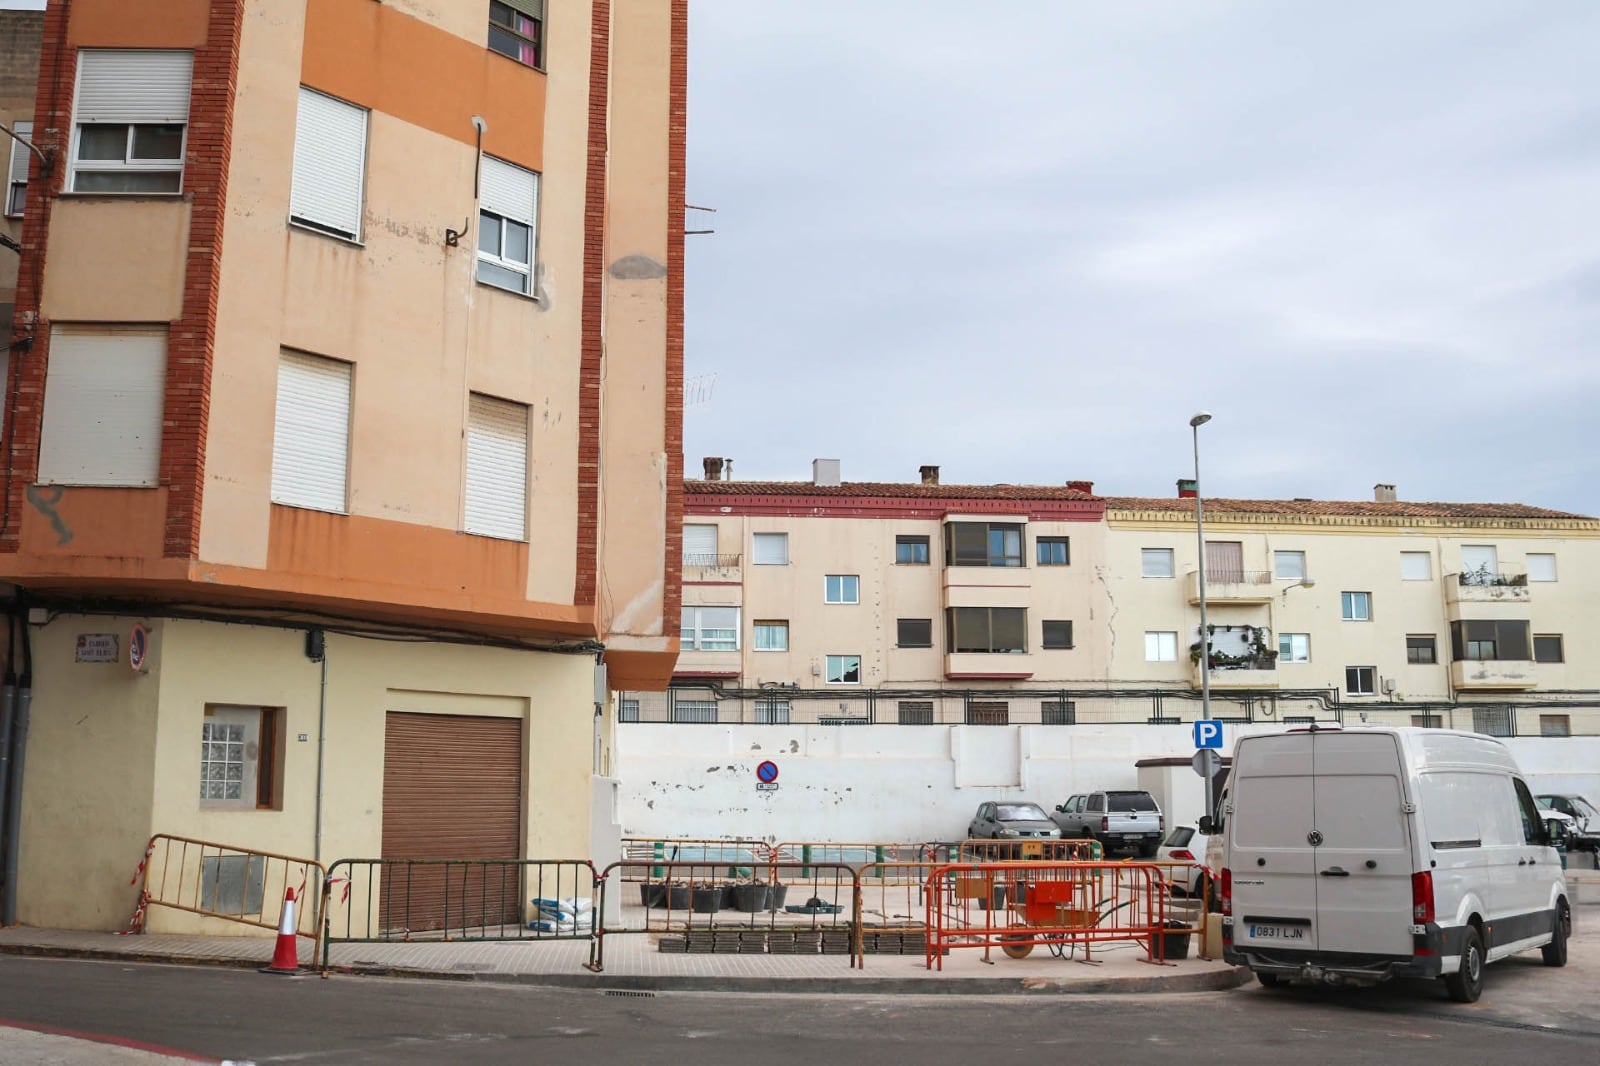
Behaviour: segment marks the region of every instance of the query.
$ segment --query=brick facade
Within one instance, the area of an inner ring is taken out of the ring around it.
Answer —
[[[595,605],[598,558],[598,542],[601,378],[604,347],[604,268],[607,191],[607,149],[611,0],[594,0],[592,11],[587,170],[585,178],[585,201],[579,391],[577,558],[574,603],[587,606]]]
[[[685,277],[686,141],[688,50],[688,0],[672,0],[672,29],[670,47],[669,110],[668,221],[666,375],[667,408],[665,442],[667,469],[664,624],[666,633],[675,631],[682,601],[683,453],[684,310]]]

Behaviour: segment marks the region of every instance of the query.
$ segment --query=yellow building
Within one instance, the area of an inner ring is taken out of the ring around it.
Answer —
[[[127,874],[152,832],[173,833],[310,858],[601,855],[615,834],[608,781],[611,735],[595,710],[610,690],[664,687],[676,656],[679,577],[686,0],[387,0],[75,0],[46,10],[25,218],[5,419],[6,497],[0,516],[0,578],[11,583],[16,713],[27,713],[15,883],[6,897],[21,922],[98,929],[125,924],[134,898]]]

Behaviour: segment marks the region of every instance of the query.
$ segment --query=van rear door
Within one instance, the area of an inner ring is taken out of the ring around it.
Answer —
[[[1398,739],[1393,733],[1325,732],[1314,735],[1315,781],[1314,785],[1316,894],[1316,930],[1323,950],[1392,956],[1412,955],[1412,846]]]
[[[1317,883],[1314,848],[1307,839],[1314,826],[1313,733],[1290,734],[1242,738],[1237,747],[1230,785],[1230,813],[1227,820],[1235,945],[1241,948],[1317,951],[1319,931],[1316,927]]]

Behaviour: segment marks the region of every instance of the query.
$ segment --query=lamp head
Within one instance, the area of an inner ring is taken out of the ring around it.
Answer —
[[[1207,411],[1199,411],[1188,421],[1191,427],[1196,428],[1210,421],[1212,417],[1211,413]]]

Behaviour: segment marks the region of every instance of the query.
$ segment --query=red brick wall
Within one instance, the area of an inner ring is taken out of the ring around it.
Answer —
[[[591,606],[595,604],[598,552],[601,363],[603,354],[604,270],[607,179],[606,167],[609,91],[610,0],[594,0],[591,29],[591,65],[589,87],[588,157],[586,174],[579,391],[578,486],[578,534],[574,604]]]
[[[667,465],[664,632],[674,633],[681,607],[683,496],[683,393],[684,371],[684,242],[686,190],[686,152],[688,0],[672,0],[672,35],[670,45],[668,200],[669,205],[667,274],[666,363],[666,434],[664,443]]]

